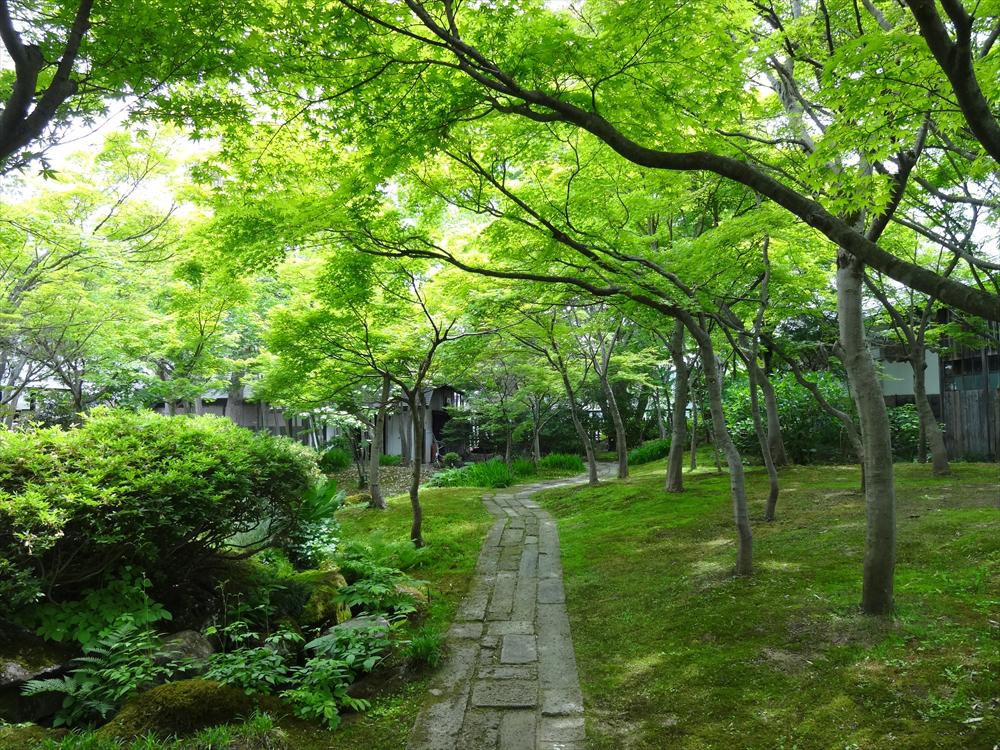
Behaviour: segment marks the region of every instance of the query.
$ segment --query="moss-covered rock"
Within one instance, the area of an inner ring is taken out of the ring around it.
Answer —
[[[252,700],[240,690],[211,680],[193,679],[170,682],[140,693],[128,702],[108,724],[98,730],[98,736],[129,739],[151,732],[162,737],[172,735],[187,735],[206,727],[231,722],[250,713],[253,707]]]
[[[297,619],[301,625],[316,626],[329,623],[339,623],[351,618],[349,607],[335,600],[340,589],[348,584],[338,568],[325,570],[310,570],[299,573],[291,578],[294,583],[304,586],[309,592],[309,597]]]
[[[50,716],[61,705],[62,697],[45,694],[29,697],[20,695],[22,686],[28,680],[55,677],[65,672],[72,653],[67,647],[44,641],[28,631],[10,624],[1,624],[0,629],[0,720],[11,722],[31,722]]]
[[[68,732],[64,729],[51,729],[32,724],[21,724],[17,725],[0,726],[0,750],[30,750],[40,745],[47,740],[58,740]]]

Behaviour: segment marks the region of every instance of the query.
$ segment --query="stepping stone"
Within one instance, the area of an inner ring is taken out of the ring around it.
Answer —
[[[510,708],[534,708],[538,702],[538,685],[536,681],[530,680],[477,680],[472,690],[472,705],[479,707]]]
[[[536,662],[538,657],[535,636],[533,635],[512,634],[503,636],[503,644],[501,649],[500,662],[507,664],[523,664]]]

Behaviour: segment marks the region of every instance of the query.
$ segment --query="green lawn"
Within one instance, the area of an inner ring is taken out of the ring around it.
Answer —
[[[743,580],[731,577],[735,548],[727,477],[710,468],[687,477],[684,495],[663,492],[664,461],[636,468],[630,481],[546,491],[537,499],[558,518],[573,637],[586,699],[590,744],[594,749],[618,748],[858,750],[954,748],[992,750],[1000,741],[1000,471],[995,464],[955,464],[952,478],[932,479],[929,466],[897,466],[898,512],[897,617],[885,623],[858,615],[865,513],[854,467],[796,467],[783,470],[778,522],[766,524],[761,520],[767,480],[762,470],[750,470],[748,480],[754,519],[756,575]]]

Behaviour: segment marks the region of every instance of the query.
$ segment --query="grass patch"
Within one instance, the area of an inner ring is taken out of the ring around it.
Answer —
[[[585,467],[583,459],[579,456],[574,454],[568,454],[550,453],[542,458],[540,462],[540,468],[544,469],[566,471],[580,473],[584,471]]]
[[[591,749],[668,747],[689,750],[730,747],[750,750],[821,749],[991,750],[1000,738],[1000,548],[996,465],[954,464],[954,477],[932,478],[928,466],[897,465],[898,517],[897,616],[888,623],[858,615],[865,520],[856,467],[795,467],[783,470],[778,522],[766,525],[761,519],[768,484],[762,469],[749,469],[748,480],[755,535],[756,575],[746,580],[731,577],[735,548],[727,475],[706,469],[686,477],[687,492],[670,496],[662,490],[664,461],[638,467],[630,480],[589,487],[557,488],[536,498],[558,517],[569,611],[586,704]]]

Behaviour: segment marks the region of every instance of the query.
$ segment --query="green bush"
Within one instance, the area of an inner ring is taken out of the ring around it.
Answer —
[[[518,477],[527,477],[537,474],[537,468],[534,463],[534,462],[528,459],[519,458],[513,460],[512,465],[513,474]]]
[[[319,460],[319,466],[322,471],[328,474],[339,472],[349,467],[352,463],[353,457],[350,451],[341,447],[332,447],[325,451],[321,456]]]
[[[920,427],[919,412],[914,404],[906,404],[887,409],[892,437],[892,445],[894,457],[898,460],[912,460],[916,458],[918,447]]]
[[[630,464],[637,465],[648,463],[667,456],[669,452],[671,442],[669,438],[663,438],[646,441],[628,452],[628,460]]]
[[[402,457],[398,455],[384,454],[379,457],[379,462],[380,466],[399,466],[402,462]]]
[[[461,463],[461,458],[458,453],[453,452],[449,452],[444,454],[441,460],[442,465],[447,468],[457,468]]]
[[[208,566],[212,557],[223,555],[231,537],[265,529],[255,546],[267,546],[285,536],[298,525],[301,500],[318,476],[312,451],[292,441],[244,429],[221,417],[166,417],[150,412],[97,410],[76,429],[47,428],[20,432],[0,432],[0,596],[9,610],[35,602],[43,592],[70,599],[106,576],[118,574],[128,566],[145,572],[155,584],[179,584]]]
[[[798,464],[832,461],[854,460],[841,421],[823,411],[810,392],[799,384],[791,373],[771,375],[777,403],[784,443],[790,460]],[[730,386],[725,393],[725,409],[734,443],[743,455],[760,459],[760,450],[751,416],[748,384],[744,380]],[[854,413],[854,407],[845,383],[832,372],[810,372],[805,374],[809,380],[815,382],[826,399],[834,406],[849,413]],[[764,406],[761,398],[762,419]]]
[[[460,468],[448,469],[434,474],[428,484],[437,487],[456,487],[460,486],[469,487],[498,488],[508,487],[514,483],[516,476],[512,469],[499,459],[492,459],[485,462],[468,464]]]
[[[542,458],[540,465],[542,469],[579,472],[584,472],[584,463],[580,456],[572,454],[550,453]]]

